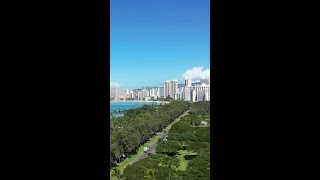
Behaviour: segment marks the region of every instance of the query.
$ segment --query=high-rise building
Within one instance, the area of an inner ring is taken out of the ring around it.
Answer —
[[[118,90],[117,93],[117,97],[123,99],[124,99],[128,97],[128,90],[126,89],[120,89],[122,90]]]
[[[131,91],[129,93],[129,98],[133,98],[132,99],[136,96],[134,96],[134,93],[135,92]]]
[[[159,87],[155,87],[157,88],[154,88],[154,94],[156,97],[160,97],[160,94]]]
[[[174,98],[175,100],[179,100],[183,99],[182,95],[183,97],[183,92],[178,92],[174,94]]]
[[[140,89],[134,89],[133,92],[133,98],[137,100],[138,98],[138,92],[142,90]]]
[[[185,82],[185,87],[191,87],[192,83],[191,84],[191,79],[186,79]]]
[[[209,93],[205,93],[205,101],[209,101]]]
[[[192,101],[210,101],[210,85],[199,85],[195,86],[191,86],[192,92],[196,93],[191,95],[194,96],[192,97]],[[206,92],[207,94],[207,99],[205,96]],[[194,97],[195,95],[196,97],[195,99]]]
[[[156,96],[156,88],[151,88],[149,91],[149,95],[152,96]]]
[[[196,102],[196,90],[192,90],[191,93],[191,98],[193,102]]]
[[[159,97],[164,98],[164,86],[160,86],[159,88],[158,86]]]
[[[199,91],[198,89],[196,93],[197,97],[197,99],[196,97],[197,101],[205,101],[205,90],[201,89]]]
[[[191,92],[191,88],[189,87],[185,87],[184,90],[184,97],[183,97],[185,101],[191,101],[191,94],[192,96]]]
[[[169,91],[170,87],[169,88],[170,82],[171,81],[168,81],[164,82],[164,98],[167,98],[168,96]]]
[[[146,90],[141,90],[139,91],[138,92],[138,99],[141,100],[144,98],[146,98],[148,95],[148,91]]]
[[[164,82],[164,96],[166,99],[169,95],[172,98],[174,98],[174,94],[178,92],[178,81],[176,80],[172,80]]]

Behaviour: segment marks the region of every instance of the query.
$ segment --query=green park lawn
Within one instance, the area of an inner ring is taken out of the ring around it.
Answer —
[[[156,136],[152,138],[142,146],[138,149],[137,153],[126,159],[122,162],[120,164],[117,168],[123,173],[123,171],[127,165],[134,163],[137,158],[141,155],[143,154],[143,148],[147,146],[151,146],[153,144],[157,142],[160,137]],[[180,120],[180,118],[177,118],[177,119],[166,127],[163,132],[168,132],[171,128],[172,125]],[[113,180],[114,178],[110,173],[110,179]],[[183,158],[183,160],[187,162],[188,163],[188,161]],[[186,153],[185,155],[192,155],[187,153]],[[186,164],[185,168],[186,168],[187,164]],[[184,153],[186,152],[181,152]]]
[[[179,155],[176,157],[178,158],[180,162],[180,166],[178,168],[179,170],[184,171],[186,170],[187,166],[189,161],[184,158],[184,156],[189,155],[196,155],[197,153],[192,152],[185,150],[180,150],[178,151]]]
[[[123,171],[127,165],[132,164],[139,156],[143,154],[143,148],[147,146],[151,146],[153,144],[157,142],[159,137],[156,136],[152,138],[142,146],[138,149],[137,153],[128,158],[121,162],[119,166],[117,167],[122,173]],[[110,179],[113,180],[114,178],[110,173]]]

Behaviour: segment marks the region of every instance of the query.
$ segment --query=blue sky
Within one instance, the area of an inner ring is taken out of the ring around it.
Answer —
[[[209,0],[110,0],[110,64],[110,76],[112,85],[116,85],[122,88],[139,88],[146,85],[160,85],[164,80],[177,79],[182,82],[183,78],[188,76],[194,80],[198,79],[203,76],[207,76],[210,68],[210,7]]]

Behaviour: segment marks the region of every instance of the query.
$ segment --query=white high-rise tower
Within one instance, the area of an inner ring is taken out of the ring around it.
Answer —
[[[178,92],[178,81],[176,80],[168,80],[170,81],[165,81],[164,84],[164,96],[166,99],[169,95],[172,98],[174,98],[174,94]]]
[[[185,82],[185,87],[191,87],[192,83],[191,84],[191,79],[186,79]]]

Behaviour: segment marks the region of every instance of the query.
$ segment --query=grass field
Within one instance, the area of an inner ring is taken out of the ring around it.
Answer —
[[[159,137],[156,136],[152,138],[142,146],[138,149],[137,154],[135,154],[121,162],[119,166],[117,167],[123,174],[123,171],[127,165],[132,164],[139,156],[143,154],[143,148],[147,146],[151,146],[153,144],[157,142]],[[114,178],[110,173],[110,179],[113,180]]]
[[[147,146],[151,146],[153,144],[157,142],[160,137],[156,136],[152,138],[142,146],[138,149],[137,154],[132,155],[130,158],[128,158],[122,162],[120,164],[117,168],[123,173],[123,171],[126,167],[128,165],[133,163],[139,156],[143,154],[143,148]],[[168,132],[173,124],[179,121],[181,117],[187,114],[188,112],[188,111],[180,117],[178,118],[173,122],[166,127],[163,132]],[[110,173],[110,179],[113,180],[115,179]],[[191,155],[189,154],[184,154],[187,155]],[[187,161],[186,159],[185,161]]]
[[[178,151],[179,155],[176,157],[178,158],[180,162],[180,166],[178,168],[179,170],[184,171],[186,170],[187,166],[189,161],[184,158],[184,156],[189,155],[196,155],[197,153],[192,152],[185,150],[180,150]]]

